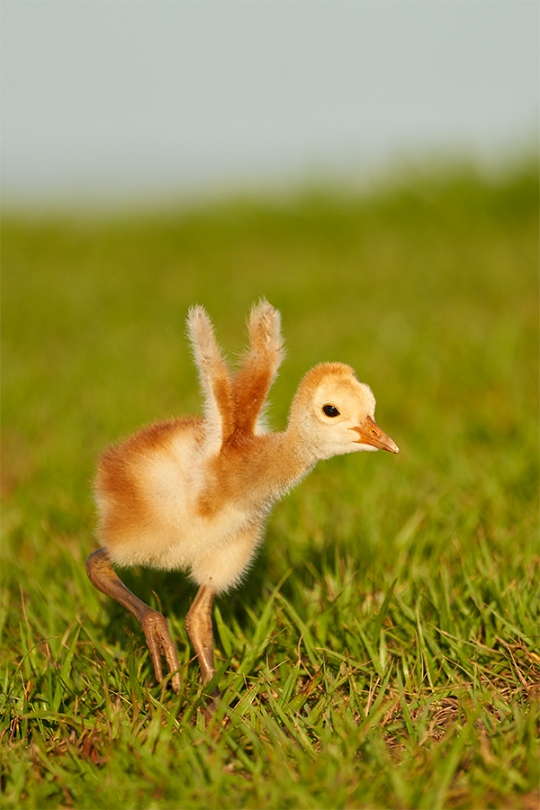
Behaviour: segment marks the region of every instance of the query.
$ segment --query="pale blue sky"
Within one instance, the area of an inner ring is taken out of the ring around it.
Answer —
[[[530,142],[538,130],[540,5],[534,0],[222,0],[2,0],[2,167],[4,202],[28,205],[58,202],[141,201],[250,187],[281,187],[319,175],[362,178],[404,156],[420,157],[438,152],[466,152],[487,160]]]

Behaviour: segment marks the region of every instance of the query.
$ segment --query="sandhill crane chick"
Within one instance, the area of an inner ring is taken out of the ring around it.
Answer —
[[[137,618],[144,632],[158,683],[163,679],[161,657],[165,659],[174,691],[180,691],[179,659],[164,617],[129,591],[116,574],[113,566],[146,566],[157,569],[185,571],[200,586],[186,618],[187,632],[198,657],[204,683],[208,683],[215,673],[211,614],[214,595],[224,593],[242,581],[261,542],[265,519],[274,503],[311,470],[317,461],[346,453],[382,449],[398,454],[398,447],[374,422],[375,399],[370,388],[358,380],[352,368],[340,363],[323,363],[310,370],[301,381],[291,406],[287,429],[283,432],[266,432],[260,415],[283,355],[279,313],[266,300],[253,307],[249,321],[249,348],[235,373],[230,370],[217,343],[211,321],[202,306],[189,309],[188,328],[204,397],[204,416],[176,418],[147,426],[126,440],[109,448],[100,459],[95,485],[102,547],[87,558],[87,574],[95,587],[121,604]]]

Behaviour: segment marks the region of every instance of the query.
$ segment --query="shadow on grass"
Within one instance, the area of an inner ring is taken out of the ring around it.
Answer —
[[[249,614],[257,616],[262,612],[275,587],[286,576],[280,587],[280,592],[288,602],[296,602],[299,592],[309,589],[325,578],[325,572],[337,572],[339,561],[343,561],[350,549],[335,543],[329,543],[321,547],[311,544],[300,551],[296,549],[293,554],[288,554],[276,562],[275,550],[264,545],[244,581],[234,590],[216,598],[224,623],[231,627],[238,626],[249,634],[252,621]],[[173,618],[182,623],[197,592],[197,586],[182,572],[168,572],[139,568],[118,570],[118,574],[126,586],[138,597],[169,619]],[[118,643],[127,653],[130,642],[129,637],[136,638],[140,634],[142,645],[144,639],[135,619],[119,604],[108,598],[103,605],[109,620],[104,629],[108,643]],[[365,561],[355,560],[353,567],[347,572],[350,579]]]

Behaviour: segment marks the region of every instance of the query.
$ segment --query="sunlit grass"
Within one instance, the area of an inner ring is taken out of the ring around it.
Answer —
[[[537,736],[540,659],[538,636],[538,186],[536,165],[525,164],[497,180],[486,180],[469,168],[407,177],[362,197],[315,192],[284,202],[236,202],[190,212],[112,221],[69,219],[28,221],[5,218],[3,239],[3,434],[2,785],[4,806],[52,807],[465,808],[532,807],[539,779]],[[199,394],[184,334],[185,310],[196,301],[206,305],[226,346],[234,353],[245,344],[244,318],[252,302],[264,295],[282,311],[288,355],[272,395],[271,423],[282,428],[296,383],[309,366],[324,359],[351,363],[378,396],[377,420],[400,445],[401,454],[346,457],[323,463],[276,509],[269,523],[266,545],[243,587],[215,605],[218,680],[224,700],[207,728],[201,710],[205,703],[183,622],[195,589],[180,575],[141,571],[124,572],[130,588],[167,614],[179,646],[182,694],[155,685],[142,633],[121,608],[91,588],[83,562],[95,545],[91,483],[96,458],[107,443],[154,419],[199,409]]]

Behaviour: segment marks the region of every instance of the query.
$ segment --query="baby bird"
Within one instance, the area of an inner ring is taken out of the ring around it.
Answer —
[[[100,460],[95,485],[102,548],[90,555],[85,568],[93,586],[123,605],[138,620],[144,632],[158,683],[163,679],[161,657],[165,659],[174,691],[181,690],[177,652],[163,615],[142,602],[120,580],[112,566],[146,566],[157,569],[186,571],[200,587],[186,617],[186,628],[198,658],[205,685],[215,675],[212,624],[212,600],[241,582],[261,543],[264,522],[272,506],[320,460],[351,452],[382,449],[398,454],[398,447],[374,422],[375,399],[369,387],[358,380],[352,368],[340,363],[323,363],[310,370],[301,381],[291,406],[287,429],[281,433],[266,432],[261,412],[283,356],[279,312],[264,300],[252,308],[249,321],[249,348],[235,373],[231,372],[217,343],[211,321],[201,305],[189,309],[188,328],[204,397],[204,418],[186,416],[149,425],[121,443],[110,447]]]

